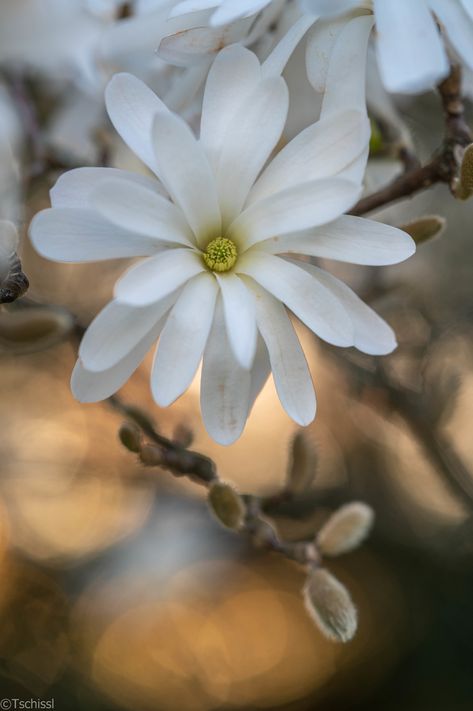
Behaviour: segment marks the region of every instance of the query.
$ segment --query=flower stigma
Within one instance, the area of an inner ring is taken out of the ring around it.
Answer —
[[[238,253],[237,248],[234,242],[228,238],[220,237],[211,241],[203,254],[203,259],[206,266],[211,270],[217,272],[225,272],[230,270],[236,264]]]

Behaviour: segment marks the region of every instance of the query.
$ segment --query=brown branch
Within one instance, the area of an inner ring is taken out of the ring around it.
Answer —
[[[443,143],[439,150],[426,165],[409,169],[409,163],[407,164],[408,170],[384,187],[374,193],[363,198],[355,205],[349,214],[361,216],[399,200],[413,195],[437,183],[446,183],[453,193],[460,168],[463,149],[472,142],[471,132],[465,120],[461,89],[461,68],[454,64],[449,75],[438,87],[445,118],[445,133]]]

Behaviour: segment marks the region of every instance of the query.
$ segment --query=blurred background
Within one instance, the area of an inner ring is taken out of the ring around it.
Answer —
[[[9,54],[3,65],[0,87],[1,216],[16,221],[22,229],[22,264],[31,284],[28,296],[0,313],[0,697],[51,700],[59,710],[205,711],[225,709],[468,711],[473,707],[473,436],[472,204],[456,202],[442,185],[378,214],[381,219],[399,226],[420,215],[440,214],[448,221],[443,236],[424,245],[408,263],[380,270],[325,263],[363,296],[395,327],[401,347],[391,356],[377,360],[324,347],[300,327],[299,331],[311,366],[319,400],[318,417],[307,432],[318,455],[313,487],[297,500],[274,507],[269,513],[283,539],[307,540],[338,505],[354,500],[366,501],[376,511],[376,525],[366,545],[328,566],[350,591],[359,611],[359,631],[346,646],[327,641],[309,619],[300,597],[305,575],[295,564],[249,546],[243,537],[225,530],[211,516],[201,487],[156,468],[144,468],[116,437],[123,418],[106,403],[85,406],[74,401],[68,387],[77,350],[70,313],[85,326],[107,300],[124,262],[66,267],[46,262],[33,252],[26,235],[30,218],[48,204],[48,191],[65,166],[97,163],[97,149],[106,163],[130,168],[132,159],[117,142],[104,118],[84,145],[69,138],[60,150],[53,126],[78,89],[66,80]],[[291,439],[297,431],[280,406],[271,381],[261,393],[241,440],[226,449],[208,440],[200,421],[197,382],[171,409],[159,410],[149,397],[149,359],[122,390],[123,399],[148,411],[162,434],[170,437],[181,424],[194,431],[192,448],[214,458],[221,476],[246,493],[270,497],[285,481]],[[437,97],[430,95],[399,107],[423,159],[441,142],[442,126]],[[388,157],[373,157],[366,180],[373,189],[400,167]],[[84,126],[91,113],[75,108],[76,125]],[[0,21],[11,3],[1,0]]]

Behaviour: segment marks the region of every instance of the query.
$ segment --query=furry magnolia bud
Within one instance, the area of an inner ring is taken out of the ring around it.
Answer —
[[[462,200],[465,200],[469,198],[473,195],[473,144],[469,144],[464,151],[460,170],[460,174],[457,186],[456,187],[456,197]]]
[[[241,527],[246,511],[244,503],[241,497],[232,485],[224,482],[218,481],[210,486],[208,497],[208,501],[211,509],[219,521],[228,528],[235,530]]]
[[[319,532],[316,538],[317,548],[323,556],[335,556],[349,552],[358,547],[367,536],[373,524],[374,518],[374,511],[367,505],[360,502],[353,502],[342,507],[331,516]]]
[[[317,569],[310,574],[303,590],[304,600],[307,611],[324,635],[329,639],[341,642],[346,642],[352,639],[357,629],[357,611],[346,588],[332,575],[326,569]]]
[[[401,226],[399,228],[410,235],[417,245],[422,244],[435,238],[441,235],[445,228],[446,224],[446,219],[438,215],[426,215],[428,216],[423,216]]]
[[[305,432],[299,430],[294,437],[291,443],[291,455],[288,467],[286,490],[296,494],[302,493],[309,488],[313,481],[317,470],[317,453],[314,445]]]

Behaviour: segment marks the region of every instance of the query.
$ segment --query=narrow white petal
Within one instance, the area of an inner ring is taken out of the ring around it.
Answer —
[[[312,381],[306,360],[298,338],[284,306],[267,292],[253,283],[253,287],[256,294],[257,321],[259,330],[266,344],[269,354],[274,381],[279,398],[288,415],[301,426],[306,426],[314,419],[316,410],[316,399]]]
[[[343,111],[310,125],[281,150],[264,171],[250,192],[248,204],[256,202],[282,190],[316,179],[335,176],[349,165],[363,150],[369,139],[369,125],[363,112],[355,111]]]
[[[366,66],[368,41],[373,25],[373,18],[369,16],[360,16],[351,20],[342,28],[335,41],[329,62],[324,96],[320,118],[331,116],[341,110],[354,109],[361,111],[366,111]]]
[[[296,253],[364,265],[380,266],[395,264],[405,260],[414,254],[416,249],[415,243],[409,235],[398,228],[365,218],[346,215],[331,223],[320,228],[302,233],[272,238],[258,245],[259,248],[274,254],[287,253]]]
[[[44,257],[61,262],[89,262],[128,257],[146,256],[156,253],[161,246],[156,239],[132,233],[114,225],[94,211],[76,208],[50,208],[36,214],[30,226],[30,238],[36,250]]]
[[[159,175],[153,149],[152,131],[154,117],[159,112],[168,112],[167,107],[145,83],[128,73],[119,73],[112,78],[107,86],[105,93],[105,98],[107,110],[112,123],[119,134],[132,151],[153,171]]]
[[[247,29],[247,21],[243,20],[224,27],[195,26],[187,29],[182,29],[163,38],[159,44],[158,53],[159,57],[168,63],[183,67],[194,67],[199,64],[209,65],[215,57],[223,48],[236,42],[242,41],[245,37]]]
[[[162,320],[120,361],[108,370],[97,372],[87,371],[79,359],[73,371],[71,381],[71,387],[74,397],[81,402],[87,403],[100,401],[109,397],[121,388],[138,367],[151,347],[153,343],[158,337],[165,320]]]
[[[218,288],[214,277],[208,273],[203,273],[190,281],[185,287],[167,319],[166,324],[162,332],[153,366],[151,381],[153,397],[160,406],[168,406],[184,393],[192,382],[203,354],[213,320],[215,304]]]
[[[267,381],[271,373],[271,365],[267,348],[265,343],[260,334],[258,332],[257,339],[257,345],[255,357],[251,373],[250,398],[250,412],[256,400]]]
[[[157,302],[177,289],[190,279],[204,270],[202,260],[196,252],[188,249],[171,249],[141,262],[131,267],[117,282],[115,286],[115,297],[119,302],[135,306],[145,306]]]
[[[219,4],[219,0],[183,0],[180,2],[178,2],[169,14],[169,17],[177,17],[186,14],[209,9],[214,7]]]
[[[391,353],[397,346],[396,337],[391,327],[372,309],[366,304],[345,284],[326,271],[315,266],[299,262],[299,266],[320,281],[334,296],[340,300],[353,323],[355,332],[354,345],[358,350],[371,355],[385,355]]]
[[[330,18],[335,17],[340,14],[348,12],[360,5],[360,0],[300,0],[304,11],[311,12],[321,17]]]
[[[240,105],[227,125],[227,129],[218,158],[214,167],[224,228],[229,225],[241,211],[253,183],[279,140],[286,121],[289,100],[287,87],[282,77],[270,77],[258,83],[256,87]]]
[[[435,13],[438,19],[444,26],[448,37],[463,61],[467,64],[470,69],[473,69],[473,3],[471,3],[469,11],[458,3],[446,2],[443,0],[429,0],[429,5]]]
[[[312,277],[298,267],[280,258],[256,250],[252,250],[246,254],[242,256],[238,263],[238,271],[251,277],[271,294],[281,301],[304,323],[321,338],[334,345],[346,347],[353,345],[354,340],[353,327],[351,321],[339,301],[323,286]]]
[[[254,297],[242,280],[234,274],[216,275],[221,290],[227,334],[235,356],[241,367],[251,369],[255,355],[257,333]]]
[[[220,297],[217,302],[214,323],[204,352],[201,385],[201,410],[206,429],[216,442],[223,445],[229,445],[239,438],[244,428],[249,411],[251,380],[251,372],[240,367],[235,358],[226,333],[223,312],[223,308]]]
[[[473,0],[460,0],[461,3],[464,9],[467,13],[472,21],[473,19]]]
[[[227,24],[244,17],[257,14],[260,10],[269,5],[272,0],[238,0],[238,2],[234,2],[234,0],[226,0],[219,6],[211,18],[211,24],[215,26],[219,26]]]
[[[117,179],[110,179],[102,182],[96,187],[90,197],[93,206],[103,217],[117,226],[134,233],[155,239],[160,242],[168,242],[182,244],[190,247],[193,243],[193,235],[181,210],[167,199],[141,185]]]
[[[261,70],[259,62],[255,54],[242,46],[236,44],[225,48],[217,56],[209,72],[204,93],[201,123],[200,140],[212,166],[216,171],[220,155],[224,147],[228,131],[228,126],[242,102],[255,88],[261,78]]]
[[[425,0],[395,0],[374,0],[374,9],[376,18],[377,50],[381,74],[386,88],[393,93],[415,93],[431,89],[439,81],[448,74],[449,68],[448,59],[433,17],[431,15]],[[449,0],[447,4],[451,4],[453,0]]]
[[[330,59],[334,46],[341,31],[352,18],[347,16],[326,21],[323,20],[323,15],[322,15],[308,35],[306,49],[306,60],[307,76],[310,83],[317,93],[321,94],[325,93]]]
[[[236,219],[230,228],[229,235],[245,248],[276,235],[302,230],[331,222],[352,207],[360,195],[361,187],[357,184],[336,177],[310,181],[277,193],[252,204]]]
[[[290,28],[287,32],[277,44],[263,63],[261,68],[262,76],[279,76],[283,71],[293,52],[308,30],[316,21],[315,17],[307,15],[302,15]]]
[[[157,303],[147,307],[141,308],[134,307],[114,301],[110,302],[96,317],[89,326],[82,340],[79,350],[79,356],[85,368],[90,371],[101,371],[109,369],[125,358],[134,348],[151,330],[172,306],[177,297],[176,292]]]
[[[50,192],[51,203],[54,208],[85,208],[90,209],[92,205],[90,199],[91,194],[100,183],[111,178],[115,178],[143,186],[159,194],[164,194],[164,190],[158,181],[152,178],[120,169],[108,168],[83,167],[71,170],[61,175]]]
[[[182,209],[198,241],[202,244],[220,235],[221,219],[214,176],[202,147],[193,135],[190,129],[182,119],[170,113],[155,116],[153,128],[153,136],[156,159],[162,181],[176,204]]]

